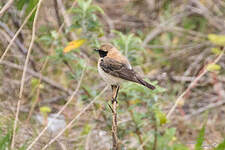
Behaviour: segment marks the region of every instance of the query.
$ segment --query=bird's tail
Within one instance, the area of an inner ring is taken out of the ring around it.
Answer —
[[[137,77],[138,82],[136,82],[152,90],[156,89],[154,88],[156,87],[147,82],[142,79],[143,78]]]

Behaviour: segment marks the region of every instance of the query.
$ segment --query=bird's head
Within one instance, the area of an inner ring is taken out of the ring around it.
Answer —
[[[95,49],[95,52],[96,50],[99,54],[101,58],[102,56],[102,58],[106,56],[110,53],[114,51],[115,49],[115,48],[112,44],[106,43],[108,44],[103,44],[99,49]]]

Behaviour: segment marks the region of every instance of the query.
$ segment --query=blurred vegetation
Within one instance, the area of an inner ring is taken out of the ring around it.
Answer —
[[[99,48],[102,43],[110,42],[114,45],[128,58],[135,70],[141,74],[148,81],[157,87],[154,91],[133,83],[127,82],[122,85],[119,93],[118,122],[118,130],[121,149],[134,150],[138,149],[149,150],[201,150],[208,149],[225,150],[225,106],[225,70],[225,59],[223,55],[217,64],[211,64],[223,51],[225,44],[225,2],[209,0],[129,0],[125,1],[111,0],[106,1],[100,0],[79,0],[71,1],[54,0],[50,1],[43,1],[38,16],[35,40],[29,60],[29,65],[25,81],[25,85],[15,139],[15,147],[20,150],[25,149],[42,130],[49,120],[59,121],[63,123],[54,123],[45,135],[38,141],[32,149],[40,149],[64,127],[63,122],[69,123],[75,117],[99,94],[106,85],[98,75],[97,66],[98,55],[92,49]],[[34,11],[29,20],[20,33],[4,59],[0,64],[0,150],[10,149],[12,138],[15,115],[23,68],[32,33],[32,27],[36,11]],[[47,149],[109,150],[112,144],[111,131],[111,111],[108,105],[111,98],[111,91],[107,90],[89,109],[85,111],[77,121]],[[15,0],[0,18],[0,51],[1,57],[9,43],[26,18],[40,1],[36,0]],[[188,93],[183,96],[171,118],[167,118],[167,114],[179,96],[201,73],[205,68],[208,72]],[[81,82],[79,89],[72,101],[58,118],[52,117],[63,107],[79,84]],[[7,4],[8,0],[0,0],[0,10]],[[203,113],[207,111],[207,116]]]

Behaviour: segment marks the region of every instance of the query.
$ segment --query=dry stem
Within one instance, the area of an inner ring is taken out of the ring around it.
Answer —
[[[179,103],[184,97],[197,83],[200,79],[202,77],[208,72],[207,68],[205,67],[201,73],[197,76],[193,82],[191,82],[187,89],[178,97],[174,105],[173,106],[170,110],[168,114],[167,113],[167,118],[170,118],[171,114],[172,114]],[[215,64],[220,60],[224,53],[224,47],[223,50],[219,56],[211,63],[209,64]]]
[[[53,87],[64,92],[68,95],[71,95],[73,91],[72,91],[69,89],[64,88],[62,85],[53,80],[48,78],[49,77],[43,76],[43,75],[28,68],[27,70],[27,74],[28,73],[34,77],[39,78],[41,78],[43,82],[46,82],[44,83],[48,84]],[[23,70],[23,66],[12,63],[8,61],[4,61],[0,62],[0,64],[6,65],[8,67],[20,70]]]
[[[67,126],[58,133],[49,143],[44,146],[41,150],[44,150],[49,146],[56,140],[57,140],[57,138],[61,136],[68,128],[70,128],[75,121],[80,118],[81,115],[85,112],[86,112],[87,109],[91,107],[96,100],[106,91],[107,87],[105,87],[101,92],[101,93],[94,98],[86,107],[82,109],[78,115],[76,115],[76,117],[71,121],[70,122]]]
[[[117,129],[117,97],[119,89],[119,86],[117,85],[113,85],[111,86],[112,88],[112,92],[113,96],[112,97],[112,102],[113,108],[109,107],[111,108],[113,117],[112,118],[112,132],[113,146],[113,150],[118,150],[119,148],[118,142]]]
[[[9,0],[0,11],[0,17],[2,17],[5,11],[13,4],[14,0]]]
[[[117,102],[115,101],[113,101],[113,109],[112,113],[113,117],[112,122],[112,131],[113,145],[113,150],[118,150],[118,144],[117,129]]]
[[[23,89],[24,87],[25,77],[28,65],[29,59],[31,52],[35,37],[36,25],[37,19],[41,4],[43,0],[40,0],[37,5],[37,11],[36,11],[33,23],[33,26],[32,37],[29,47],[27,55],[25,62],[24,69],[23,68],[23,73],[21,81],[20,91],[19,94],[19,98],[17,108],[16,118],[14,122],[13,133],[12,138],[11,149],[14,149],[15,134],[16,130],[18,117],[19,115],[20,105],[22,97]],[[16,39],[14,38],[13,37],[12,42],[13,44],[13,39]],[[21,27],[20,27],[21,29],[23,28]],[[13,36],[15,37],[17,36]],[[3,57],[2,58],[3,60]]]
[[[12,45],[14,41],[19,34],[22,29],[29,19],[37,7],[37,5],[36,5],[25,19],[23,23],[18,30],[14,36],[11,40],[9,44],[3,54],[0,59],[0,62],[2,62],[8,51]]]
[[[64,111],[66,107],[70,104],[74,97],[77,93],[79,90],[81,83],[83,80],[84,75],[86,67],[86,64],[82,72],[81,79],[79,81],[77,86],[75,90],[72,94],[68,101],[67,102],[59,111],[56,115],[55,118],[56,118]],[[53,122],[49,122],[45,127],[40,133],[28,147],[26,150],[30,150],[33,146],[40,138],[45,132],[52,123]]]

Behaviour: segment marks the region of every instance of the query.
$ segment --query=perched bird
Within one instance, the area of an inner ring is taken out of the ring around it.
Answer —
[[[97,51],[98,51],[100,57],[98,61],[98,71],[100,75],[106,83],[110,84],[112,86],[113,94],[114,92],[113,99],[116,99],[119,88],[120,83],[124,81],[125,80],[135,82],[144,86],[152,90],[156,88],[155,87],[149,83],[143,80],[132,68],[127,58],[121,54],[121,52],[115,47],[111,44],[104,44],[98,49],[94,49]]]

